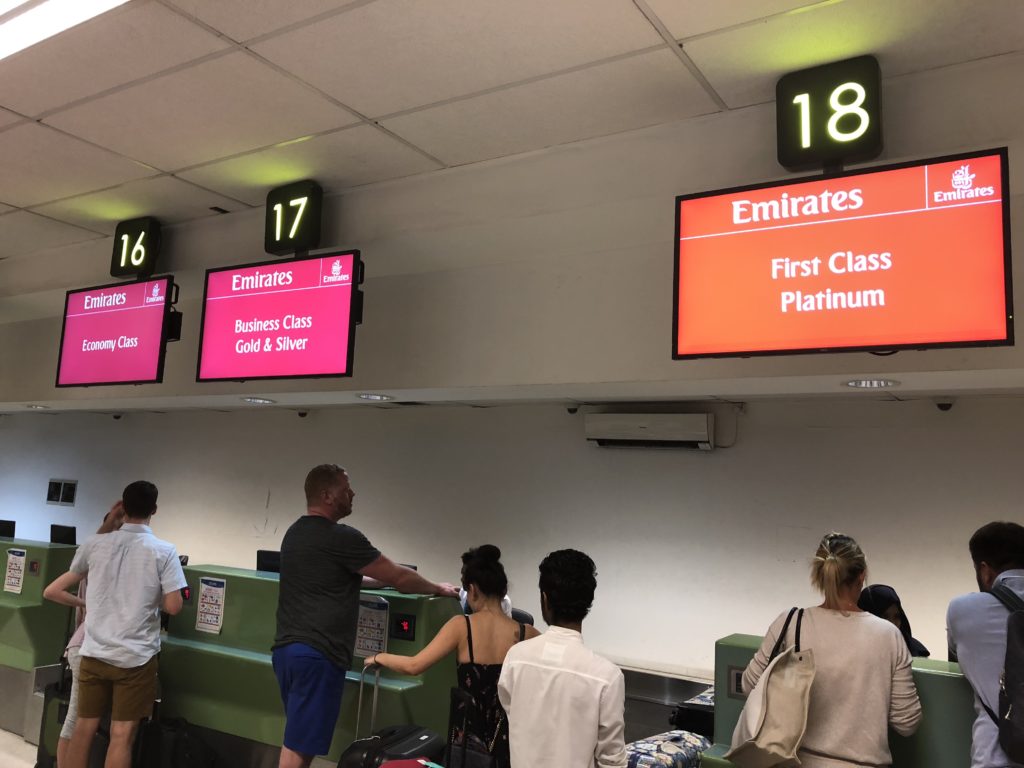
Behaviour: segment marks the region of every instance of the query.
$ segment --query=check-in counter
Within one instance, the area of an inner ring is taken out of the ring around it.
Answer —
[[[43,599],[43,591],[48,584],[68,569],[76,550],[74,546],[0,537],[0,562],[3,566],[4,587],[0,594],[0,692],[0,728],[33,739],[37,738],[39,723],[39,709],[33,706],[34,680],[37,668],[59,664],[68,636],[71,609]]]
[[[891,732],[889,741],[893,757],[893,768],[962,768],[970,764],[971,731],[975,716],[972,690],[955,663],[916,658],[913,662],[913,676],[922,703],[923,717],[917,732],[912,737],[903,737]],[[744,702],[739,686],[742,673],[762,641],[760,636],[733,634],[716,642],[715,663],[715,678],[716,686],[714,746],[702,756],[702,768],[729,768],[733,765],[722,757],[727,750]]]
[[[191,594],[181,613],[171,619],[160,657],[160,675],[164,717],[182,718],[205,729],[242,740],[230,748],[243,751],[255,744],[280,747],[285,720],[277,682],[272,668],[271,651],[275,630],[279,583],[278,574],[219,566],[197,565],[184,568]],[[444,734],[448,724],[450,689],[456,685],[455,659],[453,655],[418,676],[405,676],[385,670],[381,677],[377,726],[414,722]],[[459,603],[453,599],[419,595],[407,595],[389,590],[364,590],[363,598],[387,600],[389,610],[387,651],[413,655],[426,646],[448,620],[459,612]],[[340,716],[328,758],[335,761],[355,737],[356,704],[363,661],[358,655],[347,675]],[[216,624],[217,607],[199,612],[203,594],[202,579],[207,579],[208,600],[223,600],[219,631],[204,631],[196,626]],[[368,730],[373,676],[368,673],[361,729]]]

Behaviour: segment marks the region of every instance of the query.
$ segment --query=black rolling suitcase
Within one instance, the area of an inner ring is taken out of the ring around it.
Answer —
[[[374,732],[377,711],[380,680],[380,668],[376,667],[370,726],[371,736],[359,739],[365,672],[361,675],[358,701],[355,733],[358,738],[342,753],[337,768],[378,768],[388,761],[394,760],[422,758],[433,760],[441,757],[447,744],[439,734],[420,726],[407,724],[390,726]]]

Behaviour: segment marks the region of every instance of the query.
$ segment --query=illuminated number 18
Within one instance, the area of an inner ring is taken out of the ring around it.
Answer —
[[[870,115],[862,106],[866,99],[866,92],[863,86],[855,82],[847,82],[836,87],[830,94],[829,102],[832,112],[827,124],[827,132],[832,139],[839,142],[848,142],[857,139],[867,131],[870,123]],[[801,93],[794,97],[792,103],[798,105],[800,112],[800,126],[801,146],[806,149],[811,147],[811,122],[810,97],[808,93]],[[839,130],[839,121],[847,115],[856,115],[858,122],[857,127],[850,131]],[[854,96],[853,100],[844,104],[841,100],[846,92],[852,92]]]
[[[308,200],[308,196],[289,200],[289,207],[299,207],[288,235],[288,239],[293,239],[296,234]],[[276,217],[275,232],[275,237],[277,241],[281,241],[281,236],[283,213],[283,206],[280,202],[274,205],[274,207]]]
[[[129,257],[129,252],[128,248],[130,240],[128,233],[121,236],[122,244],[122,251],[120,263],[121,268],[125,266],[130,257],[131,264],[136,267],[141,266],[145,260],[146,252],[143,242],[145,235],[145,231],[141,231],[139,235],[138,239],[132,248]]]

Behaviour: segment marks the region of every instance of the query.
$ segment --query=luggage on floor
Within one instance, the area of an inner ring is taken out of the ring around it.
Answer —
[[[700,763],[700,755],[712,745],[704,736],[681,730],[674,730],[628,744],[626,748],[628,768],[696,768]]]
[[[360,678],[359,696],[357,704],[356,739],[342,754],[338,763],[338,768],[379,768],[395,761],[407,761],[421,759],[432,760],[440,757],[444,753],[445,741],[440,735],[428,729],[414,725],[392,725],[375,732],[380,680],[380,668],[376,667],[370,723],[371,736],[359,738],[365,675],[365,670]]]

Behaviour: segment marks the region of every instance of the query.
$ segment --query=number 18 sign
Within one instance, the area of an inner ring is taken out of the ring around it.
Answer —
[[[796,170],[851,161],[867,160],[877,156],[882,150],[880,76],[879,64],[873,56],[862,56],[787,74],[778,81],[776,88],[777,138],[778,160],[783,167]]]

